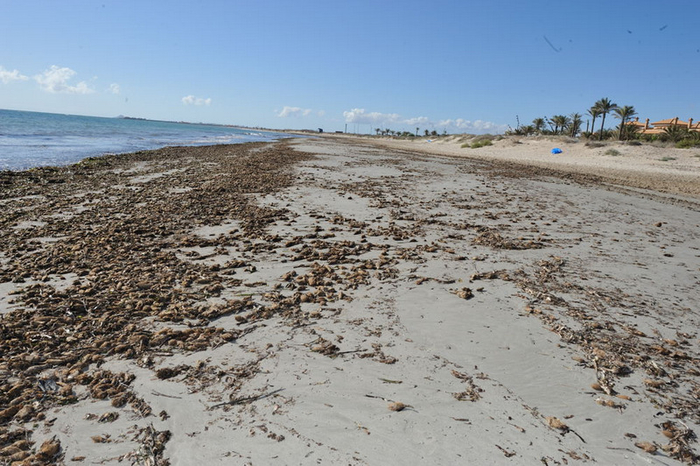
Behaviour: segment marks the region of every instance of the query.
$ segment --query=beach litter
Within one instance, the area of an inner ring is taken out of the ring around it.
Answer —
[[[561,154],[563,151],[559,148],[553,148],[551,151],[552,154]]]

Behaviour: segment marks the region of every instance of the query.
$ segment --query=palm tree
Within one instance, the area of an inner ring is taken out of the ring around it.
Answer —
[[[663,136],[667,139],[669,139],[673,142],[676,143],[684,139],[689,136],[690,131],[686,127],[678,125],[671,125],[673,126],[665,127]]]
[[[582,122],[582,115],[578,113],[574,113],[570,116],[570,120],[568,128],[570,136],[575,137],[580,131],[581,126]]]
[[[603,137],[603,131],[605,119],[606,115],[611,111],[617,108],[617,104],[613,103],[607,98],[603,98],[596,102],[595,107],[597,107],[602,118],[600,141]]]
[[[522,135],[527,136],[529,136],[537,132],[541,132],[541,130],[538,130],[535,126],[531,125],[526,125],[528,126],[521,126],[519,129]],[[544,124],[544,121],[542,121],[542,124]]]
[[[623,140],[623,132],[626,138],[628,128],[625,127],[625,123],[632,117],[637,114],[633,106],[624,106],[622,107],[618,107],[614,109],[615,117],[620,119],[621,121],[619,129],[619,140]]]
[[[554,124],[555,128],[554,130],[555,134],[558,134],[563,131],[563,130],[567,125],[569,122],[569,118],[563,115],[556,115],[551,118],[553,124]]]
[[[546,123],[544,118],[537,118],[532,121],[532,124],[535,130],[538,134],[540,134],[544,131]]]
[[[586,113],[592,117],[591,131],[592,135],[595,131],[595,120],[599,115],[600,117],[600,109],[596,105],[592,106]]]
[[[552,119],[549,119],[549,118],[545,116],[544,118],[546,123],[549,127],[552,134],[556,133],[555,132],[555,128],[554,128]]]

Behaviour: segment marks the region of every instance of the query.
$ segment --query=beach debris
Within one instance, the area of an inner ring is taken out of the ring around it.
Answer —
[[[669,439],[669,443],[660,447],[671,457],[690,464],[696,464],[700,463],[700,456],[692,448],[689,444],[697,442],[697,436],[688,426],[680,421],[665,421],[661,426],[663,435]]]
[[[229,407],[242,404],[249,404],[256,401],[267,398],[277,394],[285,389],[280,388],[275,390],[264,393],[257,395],[240,397],[236,397],[235,393],[229,394],[230,401],[216,404],[207,408],[207,410],[213,410],[220,407],[228,408]]]
[[[395,380],[383,378],[379,378],[383,383],[392,384],[401,384],[404,382],[400,380]]]
[[[407,408],[408,406],[401,402],[393,402],[389,403],[388,408],[391,411],[401,411]]]
[[[382,344],[378,343],[372,343],[373,351],[367,351],[357,356],[362,359],[370,358],[381,363],[390,365],[395,363],[399,360],[392,356],[387,355],[383,352],[382,348]]]
[[[451,372],[453,376],[464,382],[466,386],[465,390],[457,393],[453,393],[453,397],[459,401],[471,401],[473,402],[478,401],[481,397],[481,393],[484,390],[479,387],[473,382],[473,377],[469,376],[468,374],[459,372],[453,369]]]
[[[654,444],[650,442],[646,441],[641,441],[643,442],[636,442],[634,445],[639,448],[648,453],[653,454],[657,452],[658,451],[658,447]]]
[[[473,244],[491,247],[495,249],[516,250],[539,249],[543,248],[546,245],[541,241],[536,241],[532,239],[521,238],[515,239],[509,239],[502,236],[500,232],[492,228],[483,226],[476,229],[478,234],[472,241]]]
[[[20,434],[28,435],[30,431],[21,429],[10,433],[5,432],[0,428],[0,437],[2,437],[2,443],[7,445],[0,449],[0,462],[3,464],[56,464],[61,462],[63,456],[60,441],[54,437],[48,440],[44,441],[36,453],[32,454],[31,449],[33,443],[24,438],[19,437]]]
[[[36,455],[37,459],[48,462],[56,460],[61,450],[61,442],[54,437],[53,438],[42,443],[41,447]]]
[[[132,464],[141,464],[151,466],[166,466],[171,463],[162,456],[165,449],[165,444],[171,439],[171,434],[170,430],[158,431],[150,424],[140,429],[132,439],[140,443],[139,448],[135,451],[125,455],[125,459],[132,460]]]
[[[41,379],[36,382],[38,386],[42,392],[56,392],[59,390],[59,386],[56,383],[55,379],[51,378]]]
[[[516,455],[516,452],[512,451],[509,451],[502,447],[496,444],[495,446],[502,452],[503,452],[504,456],[508,458]]]
[[[507,280],[505,281],[511,280],[509,273],[505,270],[498,270],[494,271],[479,273],[475,273],[470,276],[470,281],[485,280],[492,280],[496,279]]]
[[[465,288],[451,292],[454,294],[458,296],[459,298],[467,300],[472,298],[475,296],[474,295],[471,289],[467,287],[463,287]]]
[[[553,148],[551,151],[552,154],[561,154],[563,152],[562,149],[558,148]]]
[[[611,373],[605,370],[599,370],[598,360],[597,356],[593,358],[594,367],[596,371],[597,382],[596,382],[590,386],[593,388],[604,392],[608,395],[612,396],[616,394],[614,387],[615,383],[613,377],[612,379]]]
[[[643,381],[646,386],[652,388],[659,388],[665,386],[667,383],[665,381],[656,379],[648,379],[648,378]]]
[[[549,427],[553,429],[561,431],[562,436],[570,432],[577,436],[583,443],[587,442],[576,432],[572,429],[565,423],[556,417],[551,416],[547,416],[545,419]]]
[[[163,380],[168,379],[174,377],[187,370],[190,366],[184,365],[173,367],[169,367],[161,368],[156,371],[156,378]]]
[[[98,418],[98,422],[101,423],[110,423],[116,421],[119,417],[119,413],[114,411],[110,412],[108,412],[103,414]]]
[[[91,436],[91,440],[95,443],[110,443],[114,441],[110,438],[111,436],[110,434],[106,434],[104,435],[99,435]]]
[[[551,428],[560,430],[564,431],[568,431],[569,429],[568,425],[559,419],[555,417],[550,416],[545,418],[548,424]]]
[[[323,338],[324,337],[320,337],[313,342],[312,341],[311,351],[319,353],[328,356],[335,357],[340,351],[339,347],[334,344],[330,341]]]
[[[470,424],[472,424],[471,423],[470,419],[466,418],[459,418],[451,417],[451,419],[452,419],[459,422],[464,422]]]
[[[609,407],[616,409],[617,409],[622,413],[626,406],[622,403],[618,403],[613,400],[611,400],[599,397],[600,398],[596,398],[596,403],[602,406]]]
[[[387,409],[398,412],[409,408],[413,409],[413,406],[400,402],[394,401],[378,395],[366,394],[365,397],[372,398],[380,399],[388,403]]]
[[[372,434],[371,433],[369,429],[361,424],[356,422],[356,425],[358,430],[362,430],[364,432],[368,435]]]

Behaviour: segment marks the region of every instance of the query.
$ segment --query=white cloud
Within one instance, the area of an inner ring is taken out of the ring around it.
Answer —
[[[310,115],[314,111],[311,109],[307,109],[296,107],[285,106],[282,110],[277,113],[277,116],[282,118],[287,117],[302,117]]]
[[[11,71],[4,69],[4,67],[0,66],[0,79],[4,84],[8,84],[15,81],[24,81],[29,79],[28,77],[23,75],[16,69]]]
[[[375,127],[383,127],[396,126],[410,129],[412,131],[417,127],[424,129],[446,130],[450,132],[493,133],[502,133],[507,129],[507,125],[500,125],[495,123],[479,120],[473,121],[461,119],[447,119],[436,122],[424,116],[419,117],[405,118],[395,113],[366,112],[365,109],[354,108],[348,111],[344,111],[343,114],[346,123],[363,124],[369,124]]]
[[[347,123],[366,124],[377,126],[400,125],[405,125],[413,127],[418,126],[424,126],[432,125],[428,117],[417,117],[405,119],[398,114],[394,113],[388,113],[372,112],[368,113],[363,109],[356,108],[349,111],[342,112]]]
[[[119,84],[113,83],[111,84],[110,85],[110,92],[113,94],[120,94],[120,88]]]
[[[449,132],[453,132],[457,131],[479,133],[502,133],[507,129],[507,125],[501,125],[491,122],[480,120],[471,121],[462,119],[449,119],[440,121],[435,125],[439,128],[445,128]]]
[[[396,114],[385,114],[377,112],[366,113],[364,109],[355,108],[351,110],[343,112],[346,123],[381,125],[395,124],[400,122],[400,115]]]
[[[54,93],[83,94],[88,94],[96,92],[83,81],[73,85],[69,84],[70,79],[77,74],[74,70],[66,67],[61,68],[53,64],[50,68],[39,75],[34,76],[34,80],[38,83],[41,89],[47,92]]]
[[[423,126],[432,125],[431,121],[426,117],[416,117],[404,120],[404,123],[411,126]]]
[[[196,97],[193,95],[188,95],[181,99],[184,105],[207,106],[211,105],[212,99],[210,98],[204,98]]]

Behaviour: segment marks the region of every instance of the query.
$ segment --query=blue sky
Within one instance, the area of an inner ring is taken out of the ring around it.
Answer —
[[[136,117],[296,129],[355,130],[365,132],[381,128],[481,133],[499,132],[516,125],[516,114],[524,125],[537,117],[584,112],[604,96],[621,105],[633,105],[642,120],[675,117],[700,119],[700,4],[697,0],[613,2],[596,0],[581,2],[543,1],[398,1],[258,0],[254,1],[66,0],[0,0],[0,108],[102,116],[128,115]]]

